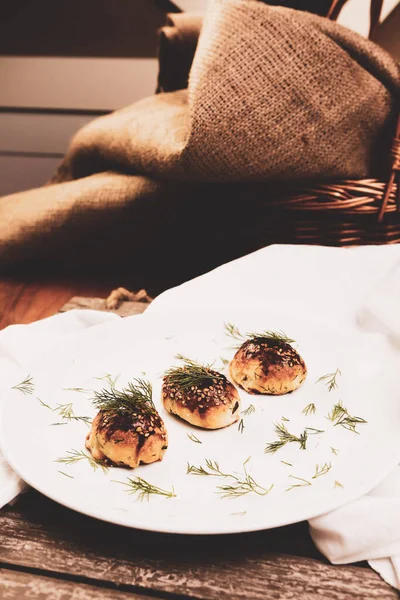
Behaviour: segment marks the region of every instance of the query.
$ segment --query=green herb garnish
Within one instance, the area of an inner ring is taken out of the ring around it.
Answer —
[[[303,409],[302,413],[308,416],[311,414],[315,414],[316,412],[316,407],[314,403],[310,403]]]
[[[328,473],[332,466],[330,462],[320,466],[320,465],[317,464],[315,467],[315,473],[312,478],[315,479],[319,477]]]
[[[338,387],[338,385],[337,380],[336,382],[337,377],[341,375],[341,372],[338,367],[334,373],[329,373],[322,376],[317,379],[316,383],[320,382],[324,382],[328,387],[328,391],[332,391]]]
[[[145,500],[149,501],[150,495],[159,495],[164,497],[169,498],[177,497],[172,486],[172,491],[168,491],[163,489],[148,482],[139,476],[135,478],[128,478],[128,482],[115,481],[113,482],[121,484],[127,487],[126,492],[130,494],[137,494],[139,502]]]
[[[349,414],[348,410],[342,405],[341,400],[336,404],[335,404],[332,410],[328,415],[328,417],[334,424],[334,426],[341,426],[350,431],[354,433],[359,434],[355,427],[359,424],[366,424],[367,422],[365,419]]]
[[[243,335],[236,326],[230,323],[226,323],[224,326],[226,334],[234,339],[240,341],[241,343],[248,341],[255,343],[271,342],[280,343],[286,343],[290,344],[296,341],[287,336],[284,332],[280,331],[265,330],[257,333],[253,332],[249,332]]]
[[[93,378],[99,381],[103,381],[109,384],[112,389],[114,389],[116,387],[116,383],[119,377],[119,374],[113,377],[110,373],[108,373],[101,377],[95,377]]]
[[[73,404],[71,403],[60,405],[59,403],[56,408],[53,409],[53,412],[57,412],[61,416],[63,420],[70,421],[72,420],[77,421],[81,421],[87,424],[90,424],[92,420],[90,417],[82,416],[75,416],[73,409]]]
[[[152,384],[140,378],[137,378],[130,382],[127,387],[119,391],[113,387],[99,391],[95,391],[95,398],[92,400],[94,405],[100,410],[109,411],[114,411],[118,413],[126,413],[135,414],[139,412],[148,415],[156,414],[156,409],[152,399]]]
[[[58,472],[68,478],[74,478],[73,476],[66,473],[60,470],[58,470]]]
[[[52,411],[53,409],[49,405],[44,402],[38,397],[37,398],[37,399],[42,406]]]
[[[306,443],[308,436],[306,428],[299,437],[292,434],[287,430],[286,426],[282,423],[275,424],[275,430],[280,440],[267,444],[265,448],[265,453],[274,453],[288,443],[298,442],[300,446],[300,449],[305,450],[306,448]]]
[[[34,389],[34,385],[32,376],[28,375],[23,381],[16,385],[11,388],[20,391],[25,395],[29,395],[33,394]]]
[[[192,441],[199,444],[203,444],[202,443],[194,434],[188,434],[187,432],[187,437]]]
[[[220,381],[225,381],[225,376],[212,370],[212,364],[203,365],[182,355],[178,354],[176,358],[184,363],[183,366],[173,367],[167,370],[164,375],[169,385],[182,390],[187,390],[194,386],[195,387],[202,385],[211,385]]]
[[[101,468],[105,474],[109,468],[104,462],[94,459],[93,456],[83,451],[74,450],[74,449],[66,452],[66,456],[58,459],[54,462],[61,463],[71,465],[83,460],[87,460],[92,468],[96,471],[98,467],[102,467]]]
[[[242,412],[243,415],[247,416],[255,412],[256,410],[254,406],[254,405],[251,404],[247,409]]]
[[[301,482],[292,485],[284,491],[289,491],[295,488],[303,487],[307,486],[311,486],[311,482],[308,481],[302,478],[297,477],[292,475],[289,475],[289,477],[299,482]]]
[[[267,495],[273,487],[273,483],[269,488],[265,488],[256,483],[254,479],[247,471],[246,466],[251,457],[249,457],[243,464],[244,471],[243,475],[232,473],[225,473],[221,470],[217,461],[206,459],[206,468],[187,464],[187,474],[206,476],[214,476],[231,479],[233,483],[229,485],[217,486],[218,491],[221,495],[222,498],[236,498],[252,492],[262,496]]]
[[[244,429],[245,428],[243,419],[240,419],[238,426],[238,431],[241,433],[243,433]]]

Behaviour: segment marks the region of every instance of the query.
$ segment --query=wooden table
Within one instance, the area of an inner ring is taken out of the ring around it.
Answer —
[[[323,600],[366,599],[392,600],[400,597],[398,593],[383,582],[378,575],[365,564],[333,566],[316,550],[309,535],[307,524],[303,523],[277,529],[246,534],[218,536],[178,536],[137,531],[101,522],[74,512],[55,503],[31,489],[12,507],[2,508],[0,522],[0,598],[15,600],[29,599],[74,600],[120,600],[153,598],[179,600],[190,598],[203,599]],[[0,327],[15,323],[25,323],[54,314],[74,295],[99,295],[104,298],[111,290],[107,284],[34,282],[10,281],[0,282]]]

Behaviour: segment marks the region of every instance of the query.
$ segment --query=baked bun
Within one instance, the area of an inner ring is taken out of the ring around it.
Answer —
[[[261,394],[282,395],[296,390],[305,380],[307,373],[307,368],[301,356],[289,343],[277,339],[259,336],[248,340],[242,344],[229,364],[229,373],[232,380],[247,392],[251,394]]]
[[[115,465],[135,468],[141,463],[147,464],[162,460],[163,456],[168,445],[167,434],[164,423],[159,415],[135,415],[126,412],[120,413],[113,411],[100,411],[93,421],[91,429],[86,439],[86,446],[96,460],[105,460]]]
[[[165,426],[152,401],[152,388],[150,383],[137,379],[134,384],[129,384],[127,389],[118,391],[114,388],[96,393],[94,404],[102,409],[93,420],[91,429],[86,438],[86,446],[96,460],[104,460],[115,465],[135,468],[141,463],[152,463],[162,459],[168,444],[167,432]]]
[[[174,414],[193,425],[206,429],[219,429],[230,425],[240,419],[240,398],[238,392],[234,386],[224,375],[213,370],[209,366],[205,367],[185,358],[185,366],[171,369],[164,376],[162,388],[162,398],[165,409],[170,413]]]

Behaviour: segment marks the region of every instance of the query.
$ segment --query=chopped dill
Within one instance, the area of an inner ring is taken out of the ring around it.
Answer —
[[[18,384],[17,384],[11,388],[17,390],[21,392],[25,395],[32,395],[35,387],[33,381],[32,375],[28,375],[23,381]]]
[[[187,433],[187,437],[192,441],[199,444],[203,444],[202,443],[194,434],[191,434]]]
[[[314,403],[310,403],[303,409],[302,413],[308,416],[311,414],[315,414],[316,412],[316,407]]]
[[[254,493],[261,496],[267,495],[273,487],[273,484],[267,488],[265,488],[258,484],[248,472],[246,466],[250,457],[243,463],[243,475],[232,473],[225,473],[221,470],[217,461],[206,459],[206,467],[191,465],[187,462],[187,474],[206,476],[215,476],[233,480],[231,484],[216,486],[222,498],[237,498],[250,493]]]
[[[266,330],[259,332],[250,332],[242,334],[234,324],[230,323],[225,323],[224,327],[226,334],[236,340],[242,342],[249,341],[255,343],[267,343],[271,342],[280,343],[286,343],[290,344],[295,342],[295,340],[288,337],[284,332],[280,331]]]
[[[275,430],[278,435],[279,439],[276,441],[267,444],[264,451],[266,453],[274,453],[288,443],[298,442],[300,446],[300,449],[305,450],[308,436],[306,428],[299,437],[292,434],[287,430],[286,426],[282,423],[277,423],[279,424],[275,424]]]
[[[91,467],[96,471],[98,467],[102,467],[101,468],[105,474],[109,468],[104,462],[94,459],[93,456],[85,452],[72,449],[72,450],[66,452],[66,456],[58,459],[54,462],[71,465],[83,460],[87,460]]]
[[[310,486],[311,486],[311,482],[308,481],[302,478],[297,477],[292,475],[289,475],[290,478],[300,482],[300,483],[293,484],[288,488],[284,491],[290,491],[295,488]]]
[[[315,479],[323,475],[327,474],[330,470],[332,466],[330,462],[322,465],[321,466],[317,464],[315,467],[315,473],[312,478]]]
[[[177,497],[174,492],[174,488],[172,485],[172,491],[165,490],[148,482],[140,477],[128,478],[128,481],[126,482],[112,480],[116,483],[122,484],[128,488],[125,491],[130,494],[137,494],[139,501],[147,500],[148,501],[151,495],[157,495],[162,496],[168,498],[172,498]]]
[[[338,387],[338,385],[337,380],[336,382],[337,377],[341,375],[341,371],[338,367],[334,373],[329,373],[322,376],[317,379],[316,383],[320,382],[324,382],[328,387],[328,391],[332,391]]]

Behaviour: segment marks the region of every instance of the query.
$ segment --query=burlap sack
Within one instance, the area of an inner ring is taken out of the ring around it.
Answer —
[[[318,16],[285,8],[269,6],[256,0],[214,0],[205,18],[190,74],[188,90],[147,99],[129,108],[95,122],[83,130],[73,141],[67,161],[74,178],[109,167],[159,177],[198,181],[283,181],[318,180],[330,178],[362,178],[382,174],[394,127],[395,100],[400,94],[400,73],[398,64],[381,48],[344,27]]]
[[[76,135],[52,186],[0,198],[0,269],[14,271],[17,266],[37,271],[40,266],[59,272],[139,272],[171,285],[270,242],[262,232],[266,224],[259,205],[268,201],[268,186],[275,181],[325,180],[334,177],[364,177],[380,173],[380,159],[385,160],[399,92],[399,69],[395,61],[379,47],[344,28],[319,17],[250,0],[215,0],[207,14],[192,66],[188,90],[160,94],[92,122]],[[142,277],[140,285],[153,289]]]
[[[203,20],[203,13],[173,13],[167,16],[167,25],[163,27],[159,33],[159,67],[157,93],[174,91],[187,88],[190,70],[194,57]]]

